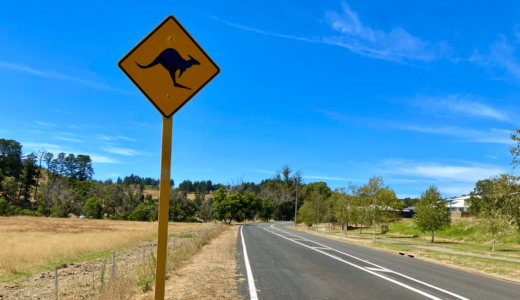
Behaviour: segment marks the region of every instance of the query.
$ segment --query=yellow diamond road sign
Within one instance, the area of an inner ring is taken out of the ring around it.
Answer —
[[[214,78],[219,74],[220,69],[216,64],[174,16],[169,16],[161,23],[117,63],[120,68],[158,110],[164,117],[169,118],[179,110]]]

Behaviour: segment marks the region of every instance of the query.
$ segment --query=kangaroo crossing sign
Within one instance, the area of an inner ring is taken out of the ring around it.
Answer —
[[[174,16],[170,15],[119,61],[118,66],[136,86],[159,111],[164,117],[169,118],[179,110],[214,78],[219,74],[220,69],[216,64]]]
[[[155,300],[163,300],[165,293],[165,281],[169,211],[169,201],[171,166],[172,124],[172,116],[180,109],[215,77],[220,73],[219,68],[174,16],[169,16],[118,62],[119,67],[156,108],[163,116],[163,121],[161,151],[161,162],[158,225],[158,231],[155,296]]]

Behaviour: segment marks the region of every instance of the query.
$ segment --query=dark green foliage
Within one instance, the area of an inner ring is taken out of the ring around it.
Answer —
[[[6,200],[4,197],[1,197],[0,200],[0,216],[8,216],[12,214],[13,210],[11,206]]]
[[[147,178],[137,176],[137,175],[132,174],[129,176],[125,176],[123,180],[122,181],[119,177],[116,183],[122,183],[127,185],[140,184],[148,185],[153,186],[159,186],[160,180],[147,177]]]
[[[179,190],[187,193],[203,191],[212,191],[217,190],[223,186],[222,184],[218,184],[214,185],[211,180],[205,181],[198,181],[192,182],[189,180],[185,180],[180,184],[179,185]]]
[[[261,204],[261,208],[258,214],[258,217],[268,222],[271,218],[274,210],[273,209],[271,202],[268,200],[262,200]]]
[[[434,242],[434,232],[449,228],[451,223],[451,213],[447,210],[438,190],[435,186],[432,186],[422,193],[420,201],[417,204],[415,211],[416,213],[413,217],[414,225],[422,232],[430,232],[432,236],[431,242]]]
[[[47,169],[52,173],[52,177],[56,177],[57,175],[64,176],[70,179],[76,179],[80,181],[87,181],[92,179],[94,172],[90,156],[86,155],[81,155],[76,156],[72,153],[67,155],[65,152],[60,152],[57,157],[53,159],[54,155],[51,153],[45,154],[44,160],[47,165]]]
[[[196,223],[200,223],[202,222],[193,217],[189,216],[185,218],[184,218],[183,222]]]
[[[42,215],[37,212],[30,210],[26,209],[16,208],[14,211],[13,215],[24,216],[31,216],[38,217]]]
[[[230,219],[239,222],[249,219],[253,219],[256,214],[261,213],[262,207],[262,199],[253,194],[247,193],[243,194],[237,193],[226,196],[227,191],[223,188],[220,188],[217,192],[213,199],[213,206],[215,210],[215,215],[217,219],[221,220],[225,218],[226,214],[230,213]]]
[[[154,212],[155,206],[153,205],[148,205],[148,203],[144,203],[139,204],[137,208],[132,212],[130,214],[128,217],[128,220],[137,221],[149,221],[153,219],[152,214],[153,210]]]
[[[95,219],[101,219],[103,216],[103,209],[99,201],[94,198],[90,198],[85,204],[83,210],[85,216],[87,217],[91,217]]]

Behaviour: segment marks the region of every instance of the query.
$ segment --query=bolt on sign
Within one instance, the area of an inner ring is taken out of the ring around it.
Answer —
[[[178,111],[213,79],[219,74],[220,69],[204,50],[178,21],[174,16],[169,16],[161,23],[119,61],[118,66],[164,117],[169,118]]]
[[[172,116],[177,112],[213,79],[219,74],[220,69],[203,49],[179,22],[175,17],[170,15],[119,61],[118,66],[163,116],[160,183],[157,262],[156,273],[155,300],[164,300],[169,207],[169,197],[171,157]]]

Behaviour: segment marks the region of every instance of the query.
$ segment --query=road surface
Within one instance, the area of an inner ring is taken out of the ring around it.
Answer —
[[[285,228],[290,222],[278,223],[256,223],[244,225],[240,229],[237,241],[237,249],[239,292],[245,299],[321,299],[502,299],[520,299],[520,285],[493,279],[400,256],[378,251]]]

